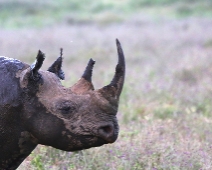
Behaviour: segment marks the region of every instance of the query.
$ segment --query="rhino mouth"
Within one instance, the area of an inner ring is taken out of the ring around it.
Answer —
[[[86,143],[84,142],[82,143],[86,145],[85,146],[87,145],[89,148],[93,147],[97,147],[101,146],[105,144],[108,144],[109,142],[101,137],[97,136],[94,136],[90,135],[85,137],[88,139]]]
[[[97,147],[107,144],[115,142],[117,138],[117,135],[114,135],[113,138],[110,138],[106,139],[101,136],[97,135],[99,136],[94,135],[96,136],[89,135],[85,137],[88,139],[86,143],[82,142],[85,144],[85,148],[84,146],[83,149],[88,149],[93,147]],[[89,142],[89,141],[93,141],[94,142]]]
[[[70,151],[78,151],[88,149],[95,147],[97,147],[101,146],[105,144],[108,144],[108,142],[101,138],[96,136],[88,135],[85,138],[85,135],[83,140],[80,140],[81,145],[77,147],[75,146],[76,147],[71,147],[67,150],[65,149],[63,150]]]

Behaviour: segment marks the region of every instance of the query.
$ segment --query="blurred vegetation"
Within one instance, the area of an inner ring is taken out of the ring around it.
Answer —
[[[0,1],[0,28],[11,28],[34,27],[39,27],[65,23],[69,24],[98,22],[99,23],[108,23],[119,22],[128,19],[132,15],[136,13],[142,13],[151,15],[156,18],[161,16],[170,17],[177,17],[200,16],[212,16],[212,9],[211,11],[212,4],[212,0],[119,0],[115,1],[111,0],[100,0],[102,1],[95,0],[91,1],[87,0],[64,0],[56,1],[48,0],[44,1],[40,0],[10,0],[6,1]]]
[[[120,127],[120,134],[118,140],[113,144],[76,152],[65,152],[48,147],[39,145],[18,169],[23,170],[66,169],[70,170],[105,169],[135,170],[142,169],[173,169],[177,170],[186,169],[212,169],[212,138],[211,134],[212,114],[212,77],[212,57],[212,36],[211,32],[212,0],[92,0],[62,0],[58,1],[48,0],[0,0],[0,47],[1,55],[17,58],[28,63],[33,63],[37,49],[41,48],[48,56],[42,69],[47,65],[51,64],[59,52],[58,48],[63,47],[65,52],[63,68],[66,73],[66,81],[62,83],[66,86],[74,84],[81,74],[87,60],[92,57],[97,61],[93,77],[94,83],[100,86],[110,81],[113,74],[116,59],[114,40],[117,36],[121,40],[126,57],[127,65],[126,82],[121,97],[118,116]]]

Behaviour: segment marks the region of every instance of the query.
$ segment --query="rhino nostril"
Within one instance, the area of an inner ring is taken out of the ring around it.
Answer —
[[[101,130],[106,134],[111,134],[113,131],[113,129],[111,125],[106,125],[108,126],[104,126],[99,129],[103,129]]]
[[[104,125],[106,126],[101,126],[98,131],[99,136],[105,140],[110,143],[114,142],[117,137],[116,136],[114,133],[114,126],[112,125]]]

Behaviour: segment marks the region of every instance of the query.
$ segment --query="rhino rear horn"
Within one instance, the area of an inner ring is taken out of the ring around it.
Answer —
[[[95,63],[95,61],[91,58],[88,63],[86,68],[82,76],[82,78],[83,78],[87,81],[91,83],[92,81],[92,77],[93,67]]]
[[[61,68],[62,68],[62,64],[63,58],[62,57],[63,53],[63,49],[61,47],[60,51],[60,55],[57,59],[48,69],[48,71],[53,73],[58,76],[61,80],[64,80],[65,79],[65,75]]]
[[[88,91],[93,90],[94,90],[94,87],[92,83],[92,77],[93,67],[95,63],[96,62],[92,59],[90,59],[84,72],[81,78],[79,79],[77,83],[72,86],[71,89],[74,93],[78,94],[82,94]]]
[[[97,91],[103,95],[106,99],[110,100],[111,98],[116,99],[118,100],[122,90],[124,84],[125,74],[125,59],[123,51],[120,43],[118,39],[116,39],[117,50],[118,56],[118,64],[116,65],[115,74],[112,80],[109,85],[105,86]]]
[[[40,79],[41,76],[38,72],[38,71],[41,67],[43,63],[43,62],[45,59],[45,54],[39,50],[37,55],[36,60],[30,67],[30,71],[31,75],[30,73],[30,78],[36,81]]]

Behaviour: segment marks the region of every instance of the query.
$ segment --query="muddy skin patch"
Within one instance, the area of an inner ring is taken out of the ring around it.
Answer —
[[[29,132],[24,131],[23,133],[22,131],[18,142],[18,149],[16,151],[15,150],[11,156],[10,154],[10,158],[7,159],[0,162],[1,163],[0,168],[0,169],[11,170],[16,169],[24,160],[32,151],[37,146],[36,139],[31,136]]]
[[[32,136],[29,132],[25,131],[24,131],[22,132],[21,133],[21,137],[19,138],[19,142],[18,144],[20,149],[20,153],[22,154],[26,154],[25,155],[31,152],[33,147],[34,150],[34,146],[38,144],[38,140]]]
[[[20,84],[21,88],[27,88],[28,84],[29,71],[30,69],[28,66],[28,68],[17,72],[16,77],[19,78],[20,78]]]

